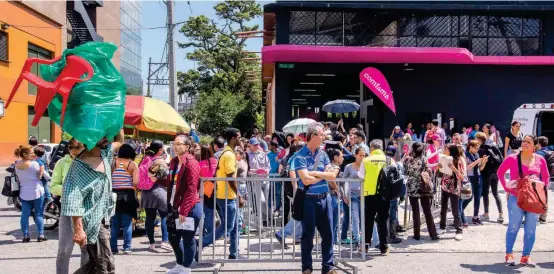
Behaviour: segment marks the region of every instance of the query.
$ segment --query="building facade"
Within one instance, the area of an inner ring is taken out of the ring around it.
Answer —
[[[126,82],[128,91],[133,94],[142,94],[142,85],[141,66],[142,62],[141,53],[141,31],[142,5],[140,1],[130,0],[122,0],[120,3],[121,6],[120,11],[120,20],[121,30],[120,34],[121,38],[121,45],[120,49],[121,55],[121,68],[120,70]]]
[[[438,118],[458,129],[464,124],[492,122],[505,133],[508,129],[515,109],[525,103],[554,102],[554,93],[550,91],[554,81],[554,7],[554,1],[527,2],[523,1],[485,1],[468,3],[463,1],[403,1],[339,2],[279,1],[264,6],[264,27],[266,31],[262,50],[263,78],[265,86],[266,122],[270,129],[280,130],[289,120],[299,117],[316,117],[321,120],[337,120],[336,115],[323,112],[320,108],[325,102],[337,99],[351,99],[361,104],[361,110],[345,118],[351,124],[362,123],[370,137],[377,138],[388,136],[395,125],[403,127],[410,121],[416,127],[432,119]],[[368,67],[377,68],[385,75],[392,89],[397,111],[395,116],[360,80],[360,72]]]
[[[90,41],[102,41],[114,43],[119,46],[111,61],[120,70],[128,86],[137,88],[141,93],[140,66],[140,19],[141,5],[136,1],[106,1],[76,0],[72,1],[0,1],[0,107],[7,100],[26,60],[31,57],[45,59],[51,59],[61,55],[64,49],[72,48]],[[34,106],[37,90],[35,86],[24,80],[9,107],[0,118],[0,128],[10,130],[0,130],[0,167],[13,162],[13,151],[19,145],[27,143],[30,136],[36,136],[41,143],[58,143],[61,139],[61,129],[49,120],[47,112],[41,119],[37,127],[30,126],[34,115]],[[39,67],[35,64],[31,69],[34,74],[40,75]]]
[[[40,2],[26,1],[1,1],[0,6],[0,100],[6,102],[26,60],[30,57],[48,59],[59,56],[65,47],[65,38],[62,34],[62,28],[66,23],[64,2],[50,2],[47,6]],[[48,119],[47,115],[41,119],[37,127],[31,127],[31,121],[34,116],[34,103],[37,90],[35,86],[28,84],[24,81],[13,99],[9,108],[4,110],[4,116],[0,118],[0,166],[12,162],[14,149],[19,145],[27,143],[29,136],[35,136],[42,142],[48,143],[61,141],[61,134],[60,129]],[[33,65],[31,70],[35,73],[39,73],[38,65]]]

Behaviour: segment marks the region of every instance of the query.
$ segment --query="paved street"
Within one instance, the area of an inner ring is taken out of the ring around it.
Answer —
[[[422,234],[424,241],[407,240],[395,246],[390,256],[384,258],[373,251],[365,263],[353,263],[364,273],[467,273],[474,272],[497,273],[552,273],[554,269],[554,219],[550,215],[548,224],[539,226],[532,258],[538,263],[536,268],[505,267],[503,263],[504,251],[504,239],[506,226],[488,222],[479,227],[471,226],[464,231],[464,241],[455,242],[453,231],[449,231],[439,242],[429,243],[425,228]],[[0,197],[0,273],[55,273],[55,264],[58,234],[57,230],[47,232],[48,242],[36,243],[36,227],[31,224],[32,242],[24,245],[20,243],[21,236],[19,221],[20,214],[15,208],[6,205],[6,197]],[[168,253],[151,253],[147,251],[147,236],[138,236],[133,239],[133,255],[116,255],[117,273],[163,273],[174,265],[174,256]],[[300,263],[241,263],[237,264],[226,264],[222,269],[222,273],[300,273]],[[523,228],[515,245],[517,261],[521,255]],[[212,273],[212,265],[196,266],[195,273]],[[79,262],[79,251],[75,248],[70,268],[77,269]],[[251,237],[250,252],[257,254],[258,248],[256,237]],[[247,240],[241,240],[241,254],[246,255]],[[282,253],[273,239],[275,249],[274,258]],[[217,244],[216,253],[222,254],[222,241]],[[491,219],[496,220],[496,211],[492,205]],[[412,234],[410,230],[402,237],[405,239]],[[211,254],[211,248],[206,248],[203,252]],[[269,242],[264,240],[263,247],[269,246]],[[473,212],[470,205],[465,213]],[[284,252],[291,254],[292,248]],[[297,245],[296,253],[298,257],[299,250]],[[1,178],[6,175],[0,172]],[[314,266],[319,267],[317,262]]]

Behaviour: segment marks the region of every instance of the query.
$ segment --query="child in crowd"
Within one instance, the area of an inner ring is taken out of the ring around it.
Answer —
[[[43,157],[45,153],[45,149],[43,147],[37,146],[33,149],[33,151],[35,155],[35,160],[39,165],[40,166],[39,177],[41,180],[45,190],[45,205],[53,200],[51,194],[50,189],[48,185],[48,181],[50,180],[50,176],[47,169],[46,168],[46,164]]]

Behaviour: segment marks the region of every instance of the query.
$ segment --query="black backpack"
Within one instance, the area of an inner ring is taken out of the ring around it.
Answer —
[[[377,189],[380,196],[382,196],[385,200],[390,201],[394,200],[402,196],[404,186],[404,182],[396,165],[391,165],[391,158],[387,156],[386,159],[386,165],[382,169],[379,174],[377,185]]]
[[[49,166],[48,166],[51,171],[53,171],[56,164],[59,160],[63,158],[68,154],[69,154],[69,150],[68,145],[69,147],[69,142],[67,141],[61,141],[58,145],[54,147],[53,151],[50,156],[49,162]]]

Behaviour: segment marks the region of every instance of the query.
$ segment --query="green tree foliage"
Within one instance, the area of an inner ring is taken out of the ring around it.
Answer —
[[[263,117],[260,113],[261,95],[261,81],[251,82],[247,81],[248,77],[246,71],[260,70],[260,63],[256,61],[242,60],[242,58],[257,57],[255,53],[244,53],[247,38],[238,38],[234,33],[257,30],[260,26],[254,25],[249,25],[250,21],[262,14],[261,6],[254,1],[226,1],[215,4],[216,18],[209,18],[203,15],[189,18],[179,31],[187,40],[178,44],[182,48],[189,48],[193,50],[186,55],[188,60],[196,62],[196,69],[177,73],[178,83],[178,94],[183,95],[198,96],[195,105],[185,113],[185,117],[188,121],[196,124],[199,131],[206,134],[216,135],[229,126],[233,126],[245,131],[257,126],[262,129]]]
[[[131,86],[128,85],[126,91],[126,95],[142,95],[142,89],[141,87],[137,87]]]

